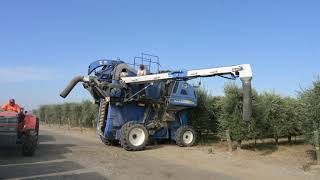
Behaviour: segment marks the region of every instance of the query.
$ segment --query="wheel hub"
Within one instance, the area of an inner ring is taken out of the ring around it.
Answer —
[[[183,136],[183,140],[185,144],[189,144],[192,143],[194,136],[192,132],[191,131],[188,131],[184,132]]]
[[[143,144],[146,138],[146,134],[145,133],[142,129],[138,128],[133,128],[129,133],[129,142],[134,146],[139,146]]]

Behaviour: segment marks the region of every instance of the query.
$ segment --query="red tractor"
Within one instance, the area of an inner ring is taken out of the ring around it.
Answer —
[[[0,146],[15,146],[21,143],[22,147],[22,156],[33,156],[35,152],[38,143],[39,127],[39,122],[35,115],[31,113],[27,112],[20,113],[5,111],[0,111]]]

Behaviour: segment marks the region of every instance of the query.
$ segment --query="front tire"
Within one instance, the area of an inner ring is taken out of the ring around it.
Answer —
[[[128,151],[140,151],[144,149],[148,142],[149,136],[149,134],[147,130],[143,125],[133,121],[130,121],[122,126],[121,131],[120,143],[123,148]]]
[[[193,128],[193,127],[185,125],[182,125],[181,127],[177,129],[175,139],[177,145],[181,147],[189,147],[193,146],[196,142],[196,134],[194,129]]]
[[[25,156],[33,156],[35,152],[37,145],[37,133],[34,131],[31,131],[27,132],[28,133],[22,135],[22,141],[23,139],[22,146],[22,155]]]

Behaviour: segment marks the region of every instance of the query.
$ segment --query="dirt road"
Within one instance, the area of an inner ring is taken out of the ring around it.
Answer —
[[[128,179],[132,180],[139,179],[153,179],[151,180],[164,179],[184,180],[191,179],[219,179],[223,180],[238,179],[318,179],[320,176],[317,172],[305,172],[299,167],[295,165],[287,165],[272,161],[268,161],[268,158],[257,161],[253,159],[244,160],[236,155],[218,151],[208,154],[206,147],[179,148],[173,145],[166,145],[150,146],[146,151],[138,152],[127,152],[118,147],[105,146],[95,136],[93,132],[80,133],[76,132],[70,132],[64,129],[42,127],[39,147],[34,157],[21,157],[18,148],[2,148],[0,151],[0,179],[71,179]]]

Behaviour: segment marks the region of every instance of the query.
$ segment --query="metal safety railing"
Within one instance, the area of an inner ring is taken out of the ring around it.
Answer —
[[[147,66],[147,70],[152,74],[161,72],[160,71],[160,60],[159,56],[154,55],[145,53],[141,53],[141,56],[135,56],[134,59],[133,65],[135,69],[138,69],[140,65],[141,64],[145,65],[146,68]]]

